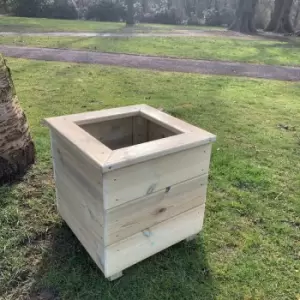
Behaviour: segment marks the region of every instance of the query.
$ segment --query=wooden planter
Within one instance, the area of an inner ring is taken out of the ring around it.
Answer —
[[[46,119],[46,124],[50,127],[51,135],[58,209],[61,215],[107,278],[114,279],[121,275],[123,270],[148,257],[180,241],[193,236],[201,231],[203,223],[208,175],[211,151],[211,143],[215,140],[215,136],[209,133],[146,105],[133,106]]]

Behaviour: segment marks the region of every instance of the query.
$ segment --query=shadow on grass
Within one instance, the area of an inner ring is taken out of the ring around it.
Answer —
[[[3,32],[17,32],[21,33],[32,32],[40,32],[47,31],[41,26],[39,26],[35,24],[29,25],[30,24],[23,25],[25,24],[0,24],[0,30]]]
[[[50,244],[40,264],[40,268],[36,274],[36,284],[32,286],[30,299],[45,299],[49,300],[66,299],[128,299],[132,300],[166,299],[216,299],[217,290],[206,257],[205,242],[200,234],[197,240],[189,243],[182,242],[126,270],[123,277],[113,282],[107,281],[66,224],[62,223],[51,230],[49,234]]]

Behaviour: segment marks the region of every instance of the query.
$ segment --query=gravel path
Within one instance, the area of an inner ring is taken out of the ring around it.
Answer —
[[[118,66],[165,71],[192,73],[240,76],[291,81],[300,81],[300,67],[287,67],[264,65],[260,65],[232,62],[213,61],[156,57],[122,54],[106,53],[83,51],[57,49],[10,46],[0,45],[0,50],[5,56],[30,59],[50,61],[58,61],[97,64]]]

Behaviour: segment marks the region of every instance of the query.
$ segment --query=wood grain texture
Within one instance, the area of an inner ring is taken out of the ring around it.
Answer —
[[[167,248],[183,240],[188,237],[198,233],[201,231],[203,224],[205,205],[200,206],[152,227],[143,232],[140,232],[126,239],[105,248],[105,255],[106,259],[105,270],[105,276],[108,277],[113,275]]]
[[[44,120],[51,129],[52,134],[58,135],[72,148],[74,153],[78,153],[82,156],[86,157],[90,162],[90,163],[95,164],[101,167],[105,163],[112,153],[112,150],[107,147],[91,135],[90,135],[84,130],[75,124],[73,123],[58,117],[59,118],[52,118]]]
[[[139,116],[135,116],[134,118],[133,116],[133,145],[135,145],[147,142],[147,125],[148,121],[144,118]]]
[[[103,196],[104,202],[104,208],[107,210],[130,201],[143,197],[176,184],[208,173],[210,160],[211,144],[201,146],[165,156],[142,163],[134,165],[103,174],[103,178],[104,192]]]
[[[216,140],[216,136],[204,130],[190,124],[186,122],[156,109],[150,106],[146,105],[141,105],[141,109],[140,112],[141,116],[142,116],[174,132],[181,133],[196,133],[202,138],[208,141],[208,142],[212,142]]]
[[[207,183],[208,175],[204,175],[175,185],[165,190],[160,191],[134,201],[128,202],[123,205],[114,208],[106,212],[106,228],[105,245],[109,245],[126,238],[138,232],[146,229],[156,224],[166,220],[205,203],[206,197]]]
[[[168,129],[162,126],[151,121],[148,121],[148,141],[152,141],[161,139],[176,135],[177,134],[175,132]]]
[[[63,118],[68,121],[76,123],[78,125],[82,125],[86,124],[95,123],[111,120],[129,117],[132,117],[138,115],[141,109],[141,105],[134,105],[130,106],[122,107],[100,110],[100,111],[89,112],[76,114],[65,116]]]
[[[104,121],[100,123],[95,123],[83,125],[79,126],[83,129],[102,143],[112,150],[121,148],[131,146],[133,141],[133,120],[132,116],[127,118],[119,119]]]
[[[58,191],[58,210],[60,214],[75,235],[91,257],[104,274],[105,272],[105,259],[104,261],[105,253],[105,249],[102,243],[100,243],[96,237],[85,227],[81,225],[80,219],[78,219],[70,212],[69,207],[62,198],[61,199]]]
[[[47,119],[46,123],[51,129],[51,141],[58,210],[79,240],[107,278],[114,279],[126,268],[180,241],[195,235],[202,229],[205,206],[207,183],[212,143],[215,139],[214,135],[145,105],[128,107]]]
[[[99,257],[104,258],[104,248],[103,244],[104,226],[104,210],[103,212],[101,169],[97,166],[91,164],[89,160],[80,153],[76,151],[58,135],[52,132],[52,152],[55,169],[55,175],[57,202],[58,209],[61,215],[88,252],[102,270],[104,270],[103,263]]]
[[[140,163],[150,161],[157,158],[180,152],[204,145],[208,145],[208,141],[200,139],[198,135],[193,133],[189,133],[185,134],[181,134],[162,139],[157,140],[121,149],[118,149],[113,152],[102,166],[103,173],[111,172],[115,170],[123,168]]]

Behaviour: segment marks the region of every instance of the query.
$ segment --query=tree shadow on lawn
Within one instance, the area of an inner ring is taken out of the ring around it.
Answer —
[[[17,32],[21,33],[32,32],[44,32],[46,31],[42,26],[38,26],[37,24],[28,25],[30,24],[0,24],[0,30],[3,32]]]
[[[124,276],[116,281],[110,282],[106,279],[80,243],[66,224],[62,223],[51,230],[49,237],[51,242],[41,262],[35,277],[37,281],[31,289],[30,299],[56,300],[61,299],[87,299],[128,299],[132,300],[166,299],[215,299],[217,291],[206,256],[205,243],[200,233],[196,241],[188,242],[181,242],[124,271]]]

